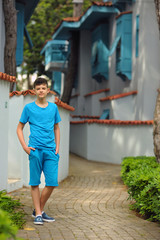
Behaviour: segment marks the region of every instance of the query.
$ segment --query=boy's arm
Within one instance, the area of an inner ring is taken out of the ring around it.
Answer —
[[[59,149],[60,139],[60,131],[59,124],[58,123],[54,125],[55,140],[56,146],[56,150],[55,154],[59,153]]]
[[[25,142],[23,133],[23,129],[25,125],[26,124],[24,124],[20,122],[19,123],[17,127],[17,134],[20,142],[25,152],[29,155],[32,148],[32,150],[36,150],[34,148],[30,147],[27,146]]]

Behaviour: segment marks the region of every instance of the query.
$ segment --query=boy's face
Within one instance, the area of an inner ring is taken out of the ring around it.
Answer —
[[[36,85],[35,88],[35,92],[37,96],[37,98],[41,99],[46,98],[47,94],[49,93],[49,87],[48,89],[46,84],[42,84],[40,85]]]

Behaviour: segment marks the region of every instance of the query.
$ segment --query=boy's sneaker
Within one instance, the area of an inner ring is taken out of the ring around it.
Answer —
[[[48,222],[53,222],[56,220],[54,218],[50,217],[44,212],[43,211],[42,216],[43,221]],[[33,219],[34,218],[36,217],[36,213],[34,208],[32,215]]]
[[[39,225],[43,225],[43,221],[42,216],[37,216],[36,218],[35,216],[34,223],[34,224]]]
[[[36,213],[34,208],[32,215],[33,219],[34,218],[36,217]]]
[[[54,222],[56,220],[54,218],[50,217],[44,212],[43,211],[42,216],[43,221],[48,222]]]

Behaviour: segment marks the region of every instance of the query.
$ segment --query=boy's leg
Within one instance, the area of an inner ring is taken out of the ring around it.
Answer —
[[[45,186],[43,190],[42,191],[40,199],[40,205],[41,213],[43,211],[45,204],[49,198],[53,191],[55,187],[51,186]]]
[[[40,204],[40,195],[39,186],[31,186],[31,194],[32,198],[36,213],[36,215],[41,215],[42,214]]]

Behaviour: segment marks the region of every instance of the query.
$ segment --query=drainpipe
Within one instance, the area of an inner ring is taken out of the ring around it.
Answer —
[[[82,13],[83,1],[85,0],[73,0],[72,3],[74,4],[73,9],[73,17],[79,17]]]

